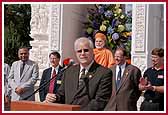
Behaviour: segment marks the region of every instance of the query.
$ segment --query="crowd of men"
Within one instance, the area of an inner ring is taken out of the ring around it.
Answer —
[[[100,64],[95,61],[94,46],[93,42],[89,39],[85,37],[81,37],[75,40],[74,47],[74,51],[77,57],[78,63],[67,67],[63,67],[59,64],[61,56],[60,56],[59,52],[55,51],[50,53],[49,56],[51,67],[44,70],[41,79],[39,87],[40,87],[39,94],[41,102],[48,103],[58,103],[65,104],[80,105],[80,110],[83,111],[137,111],[137,102],[143,91],[145,91],[144,96],[144,100],[141,105],[140,110],[143,111],[164,111],[164,78],[165,80],[164,71],[164,50],[161,48],[154,48],[151,53],[152,66],[145,71],[142,76],[139,68],[131,64],[127,64],[126,58],[127,58],[125,49],[121,48],[117,48],[114,54],[114,58],[115,62],[112,66],[107,68]],[[25,47],[19,48],[18,55],[20,60],[14,62],[11,67],[5,65],[4,75],[5,89],[4,98],[6,110],[8,110],[11,101],[16,100],[28,100],[35,101],[35,95],[32,95],[34,91],[34,86],[39,78],[39,69],[37,63],[29,59],[29,49]]]

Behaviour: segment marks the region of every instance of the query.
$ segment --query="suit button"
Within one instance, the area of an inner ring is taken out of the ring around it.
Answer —
[[[152,103],[152,100],[149,100],[150,103]]]

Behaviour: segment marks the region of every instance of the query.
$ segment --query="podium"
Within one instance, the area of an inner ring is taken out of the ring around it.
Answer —
[[[34,101],[11,101],[11,109],[9,110],[14,111],[78,111],[80,110],[80,106],[78,105],[70,105],[66,104],[50,103],[36,102]]]

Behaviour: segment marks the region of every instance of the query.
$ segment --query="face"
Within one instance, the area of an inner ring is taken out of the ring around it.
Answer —
[[[151,58],[153,67],[160,66],[162,64],[163,60],[163,58],[158,56],[159,55],[152,55]]]
[[[50,64],[51,62],[52,67],[57,67],[59,64],[60,59],[58,58],[56,57],[58,56],[56,56],[52,54],[51,54],[49,58],[50,60]]]
[[[115,57],[115,61],[117,65],[121,65],[125,63],[125,56],[123,56],[123,51],[122,50],[118,50],[115,52],[114,59]]]
[[[27,61],[29,58],[29,52],[27,48],[21,48],[23,49],[19,49],[18,54],[19,59],[23,61]]]
[[[84,66],[84,67],[89,65],[93,59],[93,49],[89,47],[88,43],[86,42],[82,42],[84,43],[78,43],[75,50],[77,58],[81,65]]]
[[[98,48],[103,48],[105,45],[105,41],[100,38],[96,38],[95,43],[95,47]]]

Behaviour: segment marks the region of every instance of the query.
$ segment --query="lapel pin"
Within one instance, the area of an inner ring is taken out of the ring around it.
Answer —
[[[89,75],[89,78],[92,78],[92,75]]]

